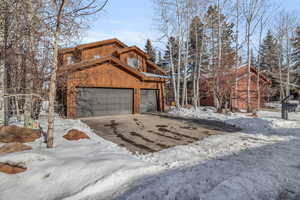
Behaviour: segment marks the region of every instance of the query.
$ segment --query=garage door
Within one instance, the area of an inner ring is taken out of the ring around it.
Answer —
[[[109,115],[128,114],[132,114],[133,106],[133,89],[126,89],[104,88],[76,88],[76,109],[77,117],[87,117],[100,116]]]
[[[142,89],[141,92],[141,100],[140,111],[141,113],[150,112],[156,112],[158,109],[158,105],[157,107],[158,98],[157,100],[158,95],[157,94],[158,90],[152,90]]]

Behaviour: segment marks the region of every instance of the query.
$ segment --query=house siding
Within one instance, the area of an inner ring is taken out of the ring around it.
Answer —
[[[240,68],[237,74],[239,78],[238,77],[237,88],[237,95],[232,97],[231,100],[231,107],[235,110],[247,110],[248,94],[248,70],[247,66],[245,67]],[[254,110],[258,108],[258,95],[257,80],[257,76],[255,68],[252,67],[251,70],[250,94],[250,99],[251,103],[250,106],[250,110]],[[213,97],[210,84],[209,84],[211,80],[207,80],[204,84],[200,85],[203,92],[208,92],[208,96],[204,98],[201,99],[201,105],[206,106],[214,106],[214,97]],[[260,99],[261,105],[262,107],[264,102],[267,97],[265,96],[267,93],[270,83],[270,81],[263,76],[261,76],[260,83],[260,91],[261,101]],[[234,95],[234,93],[235,87],[233,85],[232,89]]]
[[[136,57],[139,61],[140,69],[136,70],[146,72],[150,70],[146,68],[154,66],[147,65],[147,58],[139,52],[135,52],[135,50],[129,50],[118,55],[117,52],[119,49],[126,48],[116,44],[108,44],[91,48],[86,47],[80,51],[80,60],[83,61],[82,66],[85,66],[84,61],[89,61],[95,59],[93,55],[99,55],[102,57],[112,56],[113,59],[109,59],[103,63],[93,64],[92,66],[72,71],[63,76],[59,77],[64,86],[61,85],[62,90],[57,90],[62,93],[62,100],[66,110],[66,114],[68,118],[76,118],[76,87],[88,87],[111,88],[124,88],[133,89],[134,92],[133,97],[133,114],[140,113],[141,94],[140,89],[153,89],[158,90],[158,105],[159,111],[164,111],[164,89],[165,79],[159,78],[143,78],[135,72],[132,72],[131,68],[127,64],[127,57]],[[73,55],[74,57],[74,52],[79,49],[74,48],[73,52],[66,52],[61,56],[63,65],[66,65],[65,68],[74,69],[72,65],[70,66],[67,65],[67,57]],[[128,69],[119,65],[125,65],[131,69]],[[113,60],[114,59],[120,60],[116,63]],[[81,66],[81,63],[74,65]]]

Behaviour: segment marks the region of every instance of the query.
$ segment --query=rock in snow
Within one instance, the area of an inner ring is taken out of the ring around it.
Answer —
[[[27,170],[26,169],[26,168],[22,166],[16,165],[18,164],[2,163],[0,161],[0,172],[7,174],[16,174],[21,173]]]
[[[31,150],[32,148],[33,147],[17,142],[13,142],[15,143],[10,143],[6,144],[1,147],[0,148],[0,155],[2,154],[15,152],[19,152],[27,150]]]
[[[88,135],[83,132],[75,129],[71,129],[73,130],[67,131],[69,132],[65,135],[63,137],[68,140],[75,140],[86,139],[90,139]]]
[[[32,142],[41,137],[41,131],[28,128],[19,127],[14,125],[10,126],[4,126],[0,127],[0,142],[7,143],[17,142],[21,143],[25,143]]]

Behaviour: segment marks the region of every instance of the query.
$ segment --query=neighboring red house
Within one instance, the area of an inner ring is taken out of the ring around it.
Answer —
[[[247,100],[248,94],[247,96],[248,86],[248,65],[246,64],[239,67],[237,71],[237,93],[235,96],[235,71],[227,77],[233,79],[232,87],[229,92],[228,96],[230,96],[230,107],[234,110],[247,110]],[[258,73],[256,67],[251,66],[251,82],[250,86],[251,110],[257,109],[258,103],[258,96],[257,81]],[[260,89],[261,107],[266,100],[269,88],[270,88],[271,82],[267,77],[260,73]],[[214,98],[211,90],[207,86],[210,84],[202,84],[202,90],[206,90],[209,95],[201,100],[201,105],[210,106],[214,106]]]

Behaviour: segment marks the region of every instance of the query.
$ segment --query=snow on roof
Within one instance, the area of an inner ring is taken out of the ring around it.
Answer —
[[[140,72],[143,74],[147,77],[151,77],[160,78],[168,78],[170,77],[166,76],[150,73],[146,72]]]

